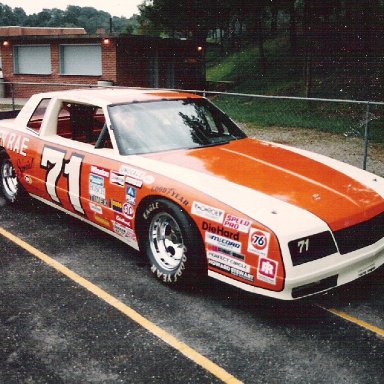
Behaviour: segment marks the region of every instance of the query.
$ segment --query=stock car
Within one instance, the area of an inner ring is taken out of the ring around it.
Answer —
[[[15,119],[3,120],[0,125],[0,188],[7,203],[17,203],[27,194],[88,223],[112,235],[141,252],[154,276],[167,285],[198,284],[206,275],[250,292],[286,300],[291,300],[322,292],[354,280],[375,270],[384,263],[384,180],[380,177],[318,154],[287,146],[248,138],[232,120],[208,100],[195,94],[156,90],[110,88],[106,89],[81,89],[37,94],[31,97]]]

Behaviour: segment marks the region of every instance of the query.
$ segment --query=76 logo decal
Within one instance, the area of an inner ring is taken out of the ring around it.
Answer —
[[[248,247],[248,251],[257,255],[266,257],[268,256],[268,252],[270,239],[270,233],[263,231],[258,229],[252,228],[249,235]]]
[[[41,167],[47,169],[46,180],[45,182],[47,191],[53,201],[62,204],[57,193],[57,187],[60,177],[63,176],[67,178],[68,182],[68,190],[69,200],[73,208],[78,212],[84,214],[84,211],[81,204],[80,195],[80,185],[81,169],[84,156],[73,153],[69,159],[65,159],[66,151],[59,150],[51,147],[45,146],[43,152],[41,160]]]

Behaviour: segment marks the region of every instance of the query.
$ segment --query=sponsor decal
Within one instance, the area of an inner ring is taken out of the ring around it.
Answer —
[[[225,212],[223,210],[216,208],[210,206],[199,202],[194,201],[192,205],[192,214],[217,222],[217,223],[222,224],[224,217]]]
[[[131,177],[139,180],[143,180],[146,175],[146,172],[129,166],[123,165],[120,168],[119,173],[123,174],[123,175]]]
[[[111,199],[111,207],[113,211],[114,209],[114,211],[122,213],[123,211],[123,203],[115,200]]]
[[[126,202],[133,205],[136,205],[136,188],[135,188],[131,186],[127,186],[126,189]]]
[[[106,227],[110,227],[110,224],[108,220],[95,214],[95,221],[100,224]]]
[[[134,207],[130,204],[129,203],[125,203],[124,205],[123,203],[123,212],[124,216],[131,220],[133,219],[135,215],[135,211]]]
[[[132,221],[128,221],[125,217],[118,215],[117,214],[115,218],[116,220],[116,221],[130,228],[132,227]]]
[[[127,176],[125,180],[126,182],[126,183],[138,188],[141,188],[143,184],[143,181],[139,180],[129,176]]]
[[[203,221],[202,228],[202,229],[210,232],[216,234],[235,240],[239,240],[239,232],[236,233],[236,234],[227,230],[220,226],[211,225],[210,223]]]
[[[102,207],[98,205],[91,202],[90,201],[89,207],[90,205],[90,209],[94,212],[99,214],[103,214],[103,212]]]
[[[173,188],[169,188],[160,186],[156,186],[152,187],[151,191],[155,193],[162,193],[170,196],[181,203],[182,205],[187,206],[189,205],[189,201],[186,199],[181,195]]]
[[[7,133],[1,130],[0,135],[0,146],[6,147],[8,149],[13,152],[15,152],[23,156],[27,156],[26,152],[28,149],[29,138],[21,136],[22,135],[17,135],[14,133]]]
[[[232,275],[249,281],[252,282],[254,281],[254,276],[249,273],[230,266],[216,260],[212,259],[208,259],[208,264],[213,267],[219,269]]]
[[[276,279],[277,275],[278,263],[277,261],[266,258],[260,257],[259,260],[258,268],[257,273],[257,279],[264,282],[274,285],[276,285]]]
[[[94,174],[90,174],[90,178],[89,189],[90,195],[105,199],[106,189],[105,191],[104,184],[104,178],[100,176],[98,176]]]
[[[29,159],[24,159],[24,162],[22,159],[18,159],[17,162],[17,166],[21,174],[28,170],[32,169],[34,160],[33,158],[27,158]]]
[[[105,178],[109,178],[110,172],[106,170],[98,167],[96,166],[91,166],[91,173]]]
[[[90,197],[91,201],[103,206],[109,206],[109,205],[108,201],[104,198],[99,197],[97,196],[91,195]]]
[[[237,252],[241,252],[241,243],[235,240],[229,239],[225,237],[215,234],[206,231],[205,236],[205,242],[208,244],[225,249],[225,250]]]
[[[242,261],[233,258],[221,253],[215,252],[208,250],[207,252],[207,256],[209,260],[211,259],[222,263],[231,267],[234,267],[238,269],[247,273],[250,273],[250,265],[247,264]]]
[[[250,232],[248,244],[248,251],[263,257],[267,257],[268,255],[268,251],[270,239],[270,233],[257,229],[252,228]]]
[[[113,231],[120,236],[125,237],[127,237],[128,231],[131,230],[127,227],[115,221],[112,221],[113,227]]]
[[[124,187],[125,183],[125,176],[119,173],[112,171],[111,170],[110,177],[110,183],[121,187]]]
[[[229,214],[228,213],[225,217],[223,224],[225,227],[233,229],[239,231],[239,232],[248,233],[251,225],[253,223],[249,220],[245,219]]]

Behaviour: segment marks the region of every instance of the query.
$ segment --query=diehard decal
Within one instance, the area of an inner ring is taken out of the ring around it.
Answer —
[[[239,240],[239,236],[240,236],[239,232],[235,233],[229,231],[224,229],[222,226],[217,225],[212,225],[209,223],[205,221],[203,221],[202,225],[202,229],[218,235],[222,236],[235,240]]]
[[[222,224],[224,217],[225,212],[223,210],[216,208],[210,206],[199,202],[194,201],[192,207],[192,214],[214,221],[218,223]]]
[[[257,229],[252,229],[250,232],[248,244],[248,251],[252,253],[256,254],[260,256],[266,257],[268,256],[268,252],[270,239],[270,233]]]
[[[260,257],[258,266],[257,275],[258,280],[274,285],[276,285],[276,279],[277,275],[278,263],[277,261],[266,258]]]

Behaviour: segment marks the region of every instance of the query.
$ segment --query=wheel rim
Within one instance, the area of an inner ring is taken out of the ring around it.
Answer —
[[[160,267],[169,272],[177,270],[181,263],[185,251],[185,247],[180,227],[174,218],[170,215],[163,212],[155,215],[152,220],[149,228],[150,244],[151,250],[156,262]]]
[[[1,173],[2,171],[2,184],[3,190],[5,194],[9,199],[9,200],[14,201],[17,195],[18,187],[18,183],[16,175],[15,170],[12,164],[9,160],[7,160],[3,162]]]

